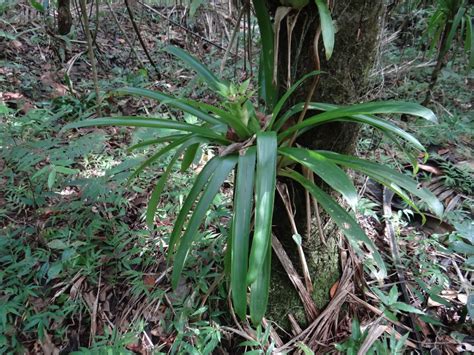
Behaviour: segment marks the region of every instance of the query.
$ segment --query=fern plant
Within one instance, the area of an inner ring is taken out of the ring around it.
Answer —
[[[309,109],[319,112],[298,123],[286,127],[291,118],[304,110],[305,102],[283,110],[287,100],[304,81],[321,73],[316,71],[309,73],[298,81],[279,98],[272,79],[273,57],[273,32],[269,16],[262,1],[255,1],[254,5],[260,29],[262,48],[259,82],[260,97],[265,103],[264,109],[254,106],[248,80],[241,84],[235,84],[218,78],[195,58],[177,47],[167,47],[167,51],[193,69],[221,99],[219,106],[139,88],[125,88],[118,90],[117,94],[138,96],[156,100],[196,117],[199,123],[191,124],[179,120],[145,117],[114,117],[93,119],[66,125],[67,129],[84,127],[113,125],[174,130],[171,135],[139,143],[132,148],[150,146],[160,143],[167,144],[142,163],[133,174],[133,177],[173,150],[174,155],[153,189],[146,213],[146,221],[152,228],[155,213],[161,194],[176,163],[181,159],[181,171],[188,169],[202,144],[214,147],[218,154],[208,161],[197,177],[176,218],[169,242],[168,252],[173,264],[172,285],[176,287],[189,252],[198,235],[198,230],[214,198],[225,180],[234,174],[233,210],[228,247],[230,254],[230,283],[234,309],[241,319],[246,318],[248,302],[247,294],[250,289],[249,306],[251,320],[256,325],[261,322],[267,307],[271,271],[271,241],[273,206],[277,180],[283,177],[291,179],[302,185],[318,202],[339,227],[354,250],[377,277],[384,278],[386,270],[381,256],[373,242],[368,238],[352,216],[327,193],[298,172],[303,167],[310,170],[341,195],[353,209],[357,204],[357,192],[352,182],[342,168],[349,168],[364,174],[393,190],[415,210],[419,212],[409,194],[418,196],[438,215],[442,214],[442,205],[428,190],[421,188],[412,178],[377,163],[328,151],[315,151],[293,146],[294,140],[303,133],[329,122],[344,121],[369,125],[381,131],[407,152],[400,141],[406,141],[412,148],[424,151],[423,147],[415,137],[376,115],[400,113],[422,117],[431,121],[437,121],[432,111],[417,104],[404,102],[375,102],[343,106],[314,102],[305,103]],[[326,18],[322,30],[327,53],[332,51],[334,33],[327,9],[319,14]],[[318,8],[325,8],[324,2],[317,1]]]

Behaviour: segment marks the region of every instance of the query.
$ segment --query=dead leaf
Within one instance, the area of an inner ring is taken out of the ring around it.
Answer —
[[[44,355],[59,355],[59,350],[53,343],[51,339],[51,337],[45,330],[44,335],[44,339],[41,341],[40,339],[39,342],[41,347]]]
[[[418,167],[423,170],[431,173],[435,175],[441,175],[444,173],[438,168],[433,166],[421,164],[418,164]]]
[[[330,298],[333,299],[336,293],[337,289],[339,285],[339,281],[336,281],[333,285],[330,290]]]

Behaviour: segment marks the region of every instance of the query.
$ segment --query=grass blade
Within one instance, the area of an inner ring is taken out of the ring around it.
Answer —
[[[297,172],[291,170],[282,172],[280,175],[291,178],[301,184],[319,203],[334,221],[344,234],[354,250],[361,257],[371,262],[371,269],[378,268],[375,274],[378,278],[382,278],[386,277],[386,269],[382,258],[372,241],[367,237],[365,233],[354,219],[337,203],[327,194],[310,181]],[[361,248],[361,244],[365,246],[370,253],[368,256]]]
[[[315,0],[318,10],[320,19],[321,31],[326,54],[326,58],[328,61],[331,57],[333,52],[335,39],[335,29],[334,25],[332,21],[331,15],[327,6],[326,1],[322,0]]]
[[[276,179],[277,144],[277,140],[275,132],[261,132],[257,134],[257,160],[255,190],[255,225],[247,277],[247,284],[253,283],[256,279],[263,265],[268,246],[271,242],[272,219]]]
[[[342,194],[342,195],[352,208],[355,209],[358,199],[358,194],[352,182],[343,170],[341,169],[334,163],[322,155],[316,152],[301,148],[280,148],[279,152],[306,167],[310,169],[331,187]]]
[[[178,246],[173,263],[173,269],[171,278],[173,288],[177,287],[184,264],[190,248],[198,232],[199,227],[207,212],[211,203],[218,192],[220,187],[236,164],[237,160],[237,156],[226,156],[220,160],[211,179],[205,188],[193,212],[190,220]]]
[[[237,172],[235,182],[234,205],[234,215],[232,224],[231,261],[231,286],[233,303],[236,314],[242,319],[245,319],[247,304],[247,289],[246,280],[248,268],[248,262],[249,240],[252,206],[252,198],[254,185],[255,165],[256,155],[255,150],[248,149],[245,155],[239,156]]]

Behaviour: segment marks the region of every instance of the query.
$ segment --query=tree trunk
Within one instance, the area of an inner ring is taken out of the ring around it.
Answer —
[[[70,7],[70,0],[58,0],[58,19],[57,17],[58,25],[58,34],[62,35],[66,35],[70,32],[72,24],[72,17]]]
[[[321,70],[325,72],[321,77],[312,101],[340,104],[356,103],[365,93],[368,86],[368,74],[373,65],[378,45],[378,38],[383,6],[383,0],[352,0],[350,1],[333,1],[332,17],[336,25],[335,45],[332,58],[326,62],[321,36],[319,43],[319,56],[321,64]],[[326,244],[322,243],[314,226],[312,235],[308,238],[305,234],[306,230],[305,192],[298,186],[291,185],[289,189],[292,194],[292,201],[297,213],[296,218],[299,234],[303,235],[303,246],[310,271],[314,290],[312,296],[317,306],[323,308],[329,300],[329,289],[338,280],[340,272],[339,266],[338,233],[334,227],[324,231]],[[309,5],[300,12],[292,36],[291,60],[292,82],[313,70],[317,69],[313,48],[313,41],[319,25],[319,16],[314,1],[310,1]],[[269,304],[269,317],[288,329],[287,315],[291,313],[302,326],[307,323],[303,307],[297,294],[277,258],[273,257],[273,276]],[[325,149],[347,154],[354,153],[358,134],[358,126],[346,123],[335,123],[321,126],[300,137],[297,144],[314,149]],[[300,266],[296,246],[287,223],[281,223],[288,217],[281,201],[277,201],[274,216],[275,232],[296,267]],[[287,67],[288,63],[287,46],[288,38],[286,21],[281,23],[278,72],[280,92],[286,90]],[[312,85],[311,80],[308,80],[294,96],[289,104],[305,101]],[[274,12],[279,2],[271,1],[268,7]],[[323,226],[327,219],[323,214]]]

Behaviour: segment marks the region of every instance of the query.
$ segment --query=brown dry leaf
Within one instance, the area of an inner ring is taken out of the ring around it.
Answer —
[[[145,285],[149,291],[152,290],[155,284],[155,280],[156,280],[155,276],[149,275],[145,275],[144,274],[143,281]]]
[[[443,155],[449,152],[449,149],[447,148],[441,148],[443,149],[439,149],[437,153],[440,155]]]
[[[51,339],[51,336],[45,331],[44,335],[44,339],[41,341],[40,339],[39,342],[41,347],[44,355],[59,355],[59,350],[53,343]]]
[[[74,299],[76,298],[78,293],[80,290],[82,284],[85,279],[85,276],[82,276],[71,286],[70,295],[71,298]]]
[[[418,164],[418,167],[423,170],[431,173],[435,175],[441,175],[444,173],[438,168],[433,166],[422,164]]]
[[[339,281],[340,280],[336,281],[333,285],[330,290],[330,298],[333,299],[336,293],[337,289],[339,285]]]

